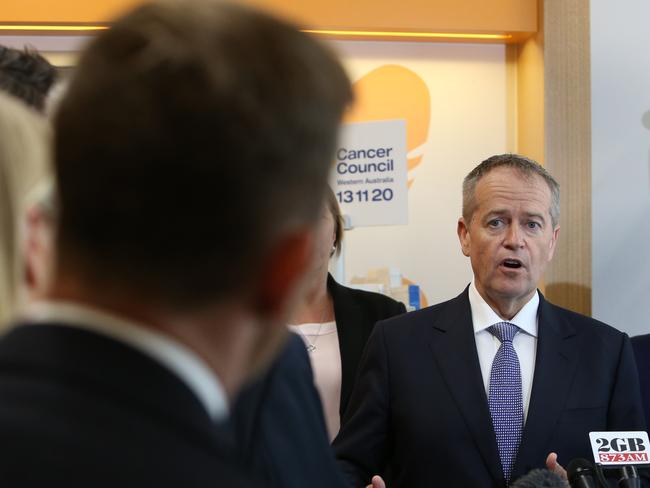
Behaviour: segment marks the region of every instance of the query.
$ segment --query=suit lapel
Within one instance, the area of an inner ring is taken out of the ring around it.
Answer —
[[[521,445],[513,472],[513,478],[523,474],[531,468],[543,465],[548,452],[550,439],[559,416],[564,407],[575,374],[579,356],[579,337],[570,323],[549,304],[540,293],[540,301],[538,315],[538,336],[533,383],[526,424],[524,428]]]
[[[474,335],[467,289],[447,305],[431,328],[431,347],[436,362],[447,386],[472,436],[489,472],[495,480],[503,480],[496,439],[493,428],[480,368]]]

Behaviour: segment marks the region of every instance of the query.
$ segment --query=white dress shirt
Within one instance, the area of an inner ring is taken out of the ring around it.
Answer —
[[[518,326],[521,330],[514,336],[513,345],[518,357],[521,370],[524,419],[526,419],[530,400],[535,365],[538,330],[538,323],[537,314],[539,302],[539,296],[537,290],[533,296],[524,306],[509,322]],[[489,383],[492,365],[496,353],[500,346],[500,341],[487,330],[491,326],[499,322],[504,322],[480,295],[473,280],[469,288],[469,299],[478,357],[486,393],[489,397]]]
[[[39,302],[29,306],[22,317],[31,324],[55,322],[61,325],[88,330],[128,345],[162,365],[178,377],[197,397],[215,423],[228,416],[228,406],[225,391],[218,378],[203,360],[189,348],[171,337],[139,324],[98,309],[71,302]]]

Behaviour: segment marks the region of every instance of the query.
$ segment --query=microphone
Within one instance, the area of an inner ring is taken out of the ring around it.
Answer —
[[[594,464],[584,458],[577,458],[570,462],[567,468],[567,476],[571,488],[598,488],[600,485],[597,480],[594,469]]]
[[[638,488],[642,485],[635,465],[648,465],[650,461],[650,440],[646,431],[604,431],[602,432],[590,432],[589,436],[594,458],[598,466],[597,474],[601,473],[601,467],[610,470],[618,468],[619,477],[618,488]]]
[[[547,469],[534,469],[511,484],[509,488],[567,488],[567,483],[561,476]]]
[[[620,468],[620,478],[618,484],[619,488],[641,488],[640,479],[637,470],[634,465],[627,465]]]

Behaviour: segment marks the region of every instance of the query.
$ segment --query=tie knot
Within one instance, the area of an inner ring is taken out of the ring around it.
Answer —
[[[512,342],[514,337],[520,329],[514,324],[507,322],[500,322],[493,325],[487,329],[490,333],[498,339],[501,343],[506,342]]]

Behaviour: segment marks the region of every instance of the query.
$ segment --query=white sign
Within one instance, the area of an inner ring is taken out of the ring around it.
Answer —
[[[408,200],[406,150],[406,124],[404,120],[388,120],[382,121],[347,124],[343,126],[339,145],[336,152],[332,187],[337,197],[343,214],[350,216],[352,226],[393,225],[408,223]]]
[[[590,432],[589,435],[595,462],[604,466],[614,466],[636,464],[649,464],[649,444],[648,433],[641,431],[634,432]]]

